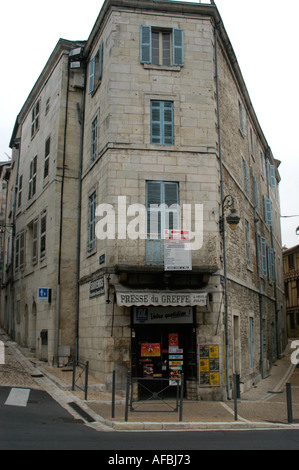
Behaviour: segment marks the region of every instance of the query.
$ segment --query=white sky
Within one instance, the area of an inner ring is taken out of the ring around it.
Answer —
[[[282,162],[279,169],[282,180],[280,184],[281,215],[299,215],[299,155],[297,139],[298,114],[299,104],[297,37],[299,10],[299,0],[289,0],[285,2],[278,0],[215,0],[236,55],[256,113],[266,138],[274,156]],[[6,160],[11,153],[9,144],[16,117],[59,39],[80,40],[87,39],[101,8],[102,0],[89,0],[85,4],[78,0],[52,0],[50,8],[39,0],[12,0],[8,2],[2,2],[0,9],[0,38],[2,46],[0,78],[1,107],[0,112],[0,161]],[[294,232],[299,223],[299,217],[294,218],[282,218],[282,231],[283,243],[289,247],[299,244],[299,237]],[[207,0],[201,3],[211,3]]]

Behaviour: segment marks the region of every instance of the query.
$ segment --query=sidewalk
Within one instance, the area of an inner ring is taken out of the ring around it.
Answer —
[[[241,394],[241,398],[237,403],[238,421],[235,420],[233,399],[224,402],[183,400],[182,421],[179,421],[179,412],[168,412],[172,404],[168,399],[166,404],[160,401],[146,404],[146,409],[154,408],[154,412],[144,412],[144,405],[135,404],[135,412],[128,412],[128,420],[125,422],[125,398],[116,395],[115,410],[115,417],[111,419],[111,393],[102,392],[94,379],[89,374],[89,384],[87,400],[84,400],[84,392],[79,390],[72,391],[72,367],[59,368],[50,366],[37,360],[25,350],[10,340],[4,332],[0,329],[0,338],[6,345],[6,358],[8,363],[0,367],[0,386],[6,385],[20,387],[41,388],[45,390],[72,414],[85,419],[94,428],[108,431],[133,430],[183,430],[210,429],[295,428],[299,428],[299,368],[291,364],[290,355],[292,353],[290,341],[281,359],[276,362],[270,371],[270,375],[250,390]],[[288,424],[285,384],[288,380],[292,386],[292,396],[293,424]],[[77,412],[69,403],[76,404]]]

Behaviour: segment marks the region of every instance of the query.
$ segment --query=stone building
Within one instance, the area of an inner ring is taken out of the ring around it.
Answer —
[[[68,162],[57,164],[62,151],[58,147],[51,158],[57,159],[52,191],[56,188],[56,205],[47,189],[41,193],[37,212],[20,215],[16,235],[26,227],[29,234],[34,220],[46,208],[56,242],[47,235],[48,269],[35,271],[34,294],[27,289],[25,275],[15,272],[16,312],[27,305],[28,316],[32,315],[35,286],[52,288],[51,305],[36,305],[37,317],[43,319],[35,329],[37,341],[41,329],[48,328],[48,357],[55,356],[55,346],[71,346],[71,356],[89,361],[90,369],[104,389],[110,389],[113,369],[122,384],[128,370],[140,380],[140,393],[143,385],[152,390],[184,374],[186,397],[191,398],[224,398],[231,395],[233,373],[239,373],[245,390],[264,377],[285,346],[286,335],[280,228],[279,189],[279,161],[275,159],[259,124],[235,55],[217,8],[212,4],[133,0],[106,0],[87,40],[79,51],[77,44],[68,43],[68,51],[61,61],[61,96],[68,88],[70,102],[67,123],[64,117],[65,107],[60,100],[52,119],[59,145],[65,137]],[[64,236],[65,258],[59,262],[58,231]],[[37,150],[28,152],[32,139],[26,145],[26,172]],[[21,339],[26,323],[14,321],[14,326]],[[63,206],[61,206],[62,170],[64,174]],[[67,89],[67,76],[72,72],[74,76]],[[57,282],[57,269],[66,275]],[[231,222],[238,222],[235,232],[230,229]],[[27,126],[32,124],[30,106]],[[44,140],[52,131],[48,127]],[[38,97],[30,100],[31,108]],[[47,103],[46,93],[41,103]]]
[[[283,250],[283,259],[285,292],[286,302],[287,329],[288,333],[288,337],[298,337],[299,329],[299,244],[291,248]]]
[[[80,124],[78,118],[78,106],[82,108],[82,72],[72,68],[71,52],[82,45],[75,42],[60,40],[55,48],[17,117],[10,144],[12,155],[7,205],[6,225],[11,229],[5,231],[6,258],[2,289],[3,309],[5,313],[4,327],[18,343],[36,352],[37,356],[50,362],[58,361],[58,356],[70,355],[70,348],[74,345],[75,331],[76,279],[76,233],[78,224],[79,186]]]

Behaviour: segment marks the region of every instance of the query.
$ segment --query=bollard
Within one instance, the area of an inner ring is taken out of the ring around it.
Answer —
[[[288,422],[289,424],[293,423],[292,403],[292,402],[291,383],[287,381],[286,386],[287,405]]]
[[[127,423],[128,419],[128,413],[129,399],[130,381],[130,373],[128,370],[127,377],[126,395],[125,410],[125,420]]]
[[[233,386],[234,404],[234,413],[235,421],[239,420],[238,419],[237,409],[237,405],[238,391],[237,393],[238,380],[237,375],[239,374],[233,374]]]
[[[181,422],[183,418],[183,403],[184,385],[184,373],[182,373],[181,376],[180,397],[180,406],[179,421]]]
[[[115,416],[115,370],[113,370],[112,381],[112,404],[111,417],[114,418]]]
[[[85,400],[87,400],[88,388],[88,382],[89,366],[89,361],[86,362],[85,373],[85,384],[84,388],[85,392]]]

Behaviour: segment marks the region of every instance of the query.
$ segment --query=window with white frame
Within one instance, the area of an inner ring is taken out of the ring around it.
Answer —
[[[21,231],[23,232],[18,233],[16,237],[16,241],[15,262],[15,268],[16,270],[21,269],[23,269],[25,265],[25,231]]]
[[[45,152],[44,169],[44,178],[48,177],[49,173],[49,163],[50,153],[51,141],[51,137],[48,137],[48,138],[45,143]]]
[[[18,208],[21,207],[22,201],[22,193],[23,179],[23,175],[21,175],[19,176],[18,193]]]
[[[43,211],[42,215],[41,213],[40,226],[40,255],[41,259],[45,257],[46,253],[46,242],[47,222],[47,212],[45,211]]]
[[[238,105],[239,109],[239,126],[241,131],[244,136],[246,135],[245,115],[245,113],[244,107],[240,100],[239,99]]]
[[[97,153],[97,145],[98,127],[98,122],[97,117],[93,120],[92,124],[91,135],[91,161],[93,161],[96,159]]]
[[[40,121],[40,100],[41,99],[37,100],[32,109],[31,116],[32,119],[31,124],[31,138],[33,139],[34,135],[35,136],[39,129]]]
[[[89,209],[88,230],[88,250],[90,251],[94,250],[95,246],[95,222],[96,202],[96,191],[89,196]]]
[[[37,156],[36,156],[31,160],[30,164],[29,183],[29,188],[28,199],[30,199],[35,195],[36,191],[36,187],[37,169]]]
[[[103,67],[103,42],[102,40],[97,51],[96,55],[93,56],[90,61],[89,66],[89,94],[91,94],[95,92],[102,79]]]

